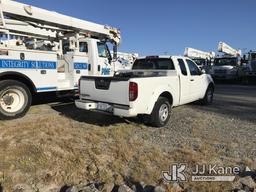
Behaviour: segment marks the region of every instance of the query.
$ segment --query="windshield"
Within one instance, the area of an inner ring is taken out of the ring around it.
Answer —
[[[237,58],[218,58],[214,60],[214,65],[219,66],[236,66],[237,64]]]
[[[135,70],[175,70],[174,65],[171,59],[167,58],[151,58],[147,59],[147,58],[145,59],[138,59],[135,61],[132,69]]]

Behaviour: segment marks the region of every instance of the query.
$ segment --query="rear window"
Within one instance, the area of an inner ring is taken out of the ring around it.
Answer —
[[[132,69],[135,70],[175,70],[174,65],[172,60],[167,58],[153,58],[147,59],[148,58],[144,59],[138,59],[134,62],[133,67]]]

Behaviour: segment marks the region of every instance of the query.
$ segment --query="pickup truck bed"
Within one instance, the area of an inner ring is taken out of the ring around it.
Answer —
[[[113,115],[117,115],[124,107],[126,112],[122,112],[122,116],[130,117],[132,116],[136,116],[138,112],[141,113],[145,113],[146,110],[148,110],[148,106],[143,104],[148,103],[151,98],[147,96],[154,94],[150,89],[148,89],[146,85],[156,86],[162,82],[169,81],[172,77],[174,82],[179,80],[178,79],[175,71],[171,72],[157,72],[159,71],[143,72],[138,71],[134,72],[122,73],[116,75],[113,77],[82,77],[80,81],[80,97],[81,101],[86,101],[87,103],[94,102],[100,102],[101,106],[95,109],[106,109],[102,106],[106,103],[116,106],[111,110],[107,110],[108,112],[112,111]],[[136,102],[138,101],[131,102],[129,97],[130,83],[136,83],[138,87],[139,92],[136,100],[143,100],[143,103]],[[154,82],[149,81],[154,77]],[[119,97],[115,97],[115,94],[113,95],[114,92]]]

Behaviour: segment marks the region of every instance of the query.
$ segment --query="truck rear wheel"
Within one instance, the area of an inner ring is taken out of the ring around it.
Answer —
[[[27,86],[20,82],[13,80],[4,80],[0,82],[0,119],[4,120],[8,120],[22,117],[26,114],[29,109],[31,105],[32,97],[30,91],[27,87]]]
[[[161,127],[165,126],[168,122],[170,118],[171,109],[171,105],[168,99],[164,97],[160,97],[157,102],[156,102],[153,110],[150,116],[150,124],[155,127]]]

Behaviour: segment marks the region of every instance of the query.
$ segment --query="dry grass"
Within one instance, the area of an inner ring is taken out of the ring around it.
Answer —
[[[91,181],[95,180],[105,182],[114,182],[118,184],[124,180],[143,181],[149,184],[157,184],[161,179],[161,170],[168,170],[171,163],[182,162],[192,165],[199,163],[220,163],[220,156],[226,155],[220,150],[218,151],[208,143],[200,145],[196,151],[186,144],[179,149],[175,149],[168,151],[164,150],[158,145],[154,145],[146,139],[150,137],[148,134],[148,128],[134,123],[127,124],[121,123],[104,127],[78,122],[58,114],[54,114],[39,116],[41,109],[33,109],[31,113],[36,113],[37,115],[24,121],[18,120],[14,122],[0,122],[0,156],[1,160],[0,169],[3,173],[0,180],[6,191],[10,191],[16,184],[23,183],[34,186],[61,186],[79,183],[81,181]],[[230,185],[226,183],[194,183],[186,182],[184,186],[190,186],[196,191],[223,191],[223,189],[230,189]],[[200,129],[193,129],[193,135],[198,138],[201,133]],[[143,139],[139,137],[134,133],[139,130],[143,132]],[[238,162],[230,161],[231,165]],[[248,160],[248,164],[254,163]],[[169,186],[169,191],[172,191],[171,187]],[[204,126],[204,122],[200,125]]]

